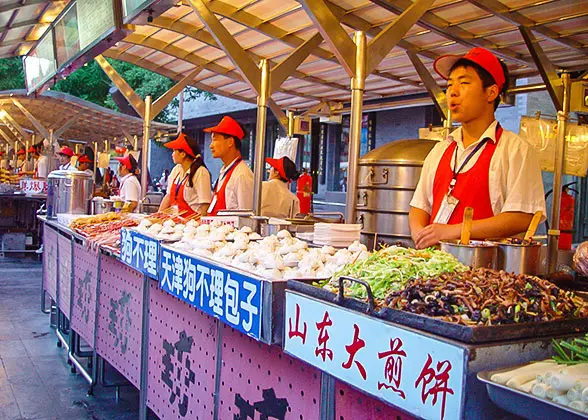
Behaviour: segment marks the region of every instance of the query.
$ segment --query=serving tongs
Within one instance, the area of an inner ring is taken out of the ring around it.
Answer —
[[[542,217],[542,211],[537,211],[534,215],[522,242],[522,245],[529,245],[531,244],[539,224]]]
[[[474,210],[470,207],[466,207],[464,211],[463,221],[461,230],[460,245],[469,245],[470,241],[472,224]]]

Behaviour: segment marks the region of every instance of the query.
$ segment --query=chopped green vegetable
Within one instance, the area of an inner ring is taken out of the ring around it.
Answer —
[[[570,340],[564,340],[558,341],[554,339],[552,340],[552,344],[556,353],[553,358],[557,363],[571,365],[579,364],[588,362],[588,333],[582,338],[577,338]]]

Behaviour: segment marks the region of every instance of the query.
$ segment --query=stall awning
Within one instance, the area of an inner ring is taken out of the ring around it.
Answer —
[[[114,137],[121,138],[135,135],[142,136],[143,124],[142,119],[126,115],[64,93],[52,91],[48,91],[36,96],[27,96],[24,90],[0,92],[0,120],[4,120],[6,113],[9,118],[8,123],[13,126],[18,125],[27,132],[35,132],[39,134],[42,130],[31,121],[35,120],[46,130],[54,130],[59,137],[84,141],[88,142],[93,141],[112,140]],[[152,123],[152,130],[168,131],[176,129],[173,125],[158,123]],[[9,135],[14,135],[8,129],[2,130]],[[26,114],[29,113],[32,119]],[[17,123],[13,124],[11,120]]]

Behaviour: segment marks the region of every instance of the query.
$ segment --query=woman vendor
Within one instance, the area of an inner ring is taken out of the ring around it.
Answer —
[[[160,211],[170,208],[175,208],[175,213],[185,217],[190,217],[197,213],[205,217],[211,198],[211,179],[210,174],[204,163],[199,146],[195,140],[182,132],[176,139],[165,144],[165,147],[173,149],[172,160],[176,164],[168,178],[167,192],[160,205]]]
[[[78,159],[77,161],[78,165],[78,170],[87,173],[93,177],[94,173],[90,168],[93,162],[92,161],[89,157],[85,155],[81,155]]]
[[[60,165],[58,170],[64,170],[69,171],[76,170],[75,166],[71,162],[73,155],[74,157],[74,152],[67,146],[63,146],[57,153],[59,160]]]
[[[16,152],[17,158],[16,164],[15,167],[15,171],[20,173],[20,172],[24,171],[25,166],[26,162],[26,156],[27,152],[26,152],[25,148],[21,148]]]
[[[413,240],[417,248],[425,248],[436,244],[441,240],[459,239],[464,209],[471,206],[474,210],[471,235],[473,239],[497,238],[511,236],[526,230],[535,212],[541,211],[545,214],[544,192],[539,162],[533,155],[532,147],[514,133],[502,128],[495,118],[495,111],[500,101],[500,96],[508,85],[508,76],[506,68],[491,52],[482,48],[474,48],[463,56],[444,55],[435,60],[434,69],[448,82],[446,96],[452,119],[461,123],[461,127],[452,132],[448,138],[435,146],[426,158],[418,185],[410,205],[409,222]]]
[[[136,159],[130,154],[125,155],[127,156],[115,158],[119,161],[119,167],[118,172],[120,176],[120,185],[119,194],[122,200],[125,204],[124,210],[131,212],[136,212],[139,200],[141,199],[141,186],[137,176],[138,170],[138,165]]]
[[[279,159],[266,158],[266,162],[271,166],[268,181],[263,182],[262,187],[262,200],[261,215],[270,217],[285,218],[292,217],[300,212],[300,202],[297,196],[288,189],[290,181],[295,181],[300,177],[300,173],[296,169],[295,163],[287,157],[283,157]]]

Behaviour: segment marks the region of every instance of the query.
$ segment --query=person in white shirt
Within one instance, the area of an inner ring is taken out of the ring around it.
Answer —
[[[43,155],[42,152],[43,143],[42,142],[30,147],[29,152],[35,160],[34,166],[34,170],[29,173],[38,179],[45,179],[49,172],[49,161],[47,156]]]
[[[500,101],[500,95],[508,84],[508,75],[505,66],[489,51],[482,48],[474,48],[463,56],[440,56],[434,63],[435,70],[444,78],[448,80],[447,99],[453,120],[461,123],[461,127],[454,131],[447,140],[436,145],[425,160],[421,176],[411,203],[409,219],[412,238],[417,248],[425,248],[436,244],[441,240],[459,239],[465,208],[470,207],[474,210],[471,234],[473,239],[499,238],[511,236],[526,231],[535,211],[545,212],[544,192],[539,163],[533,153],[532,147],[514,133],[503,129],[495,119],[495,111]]]
[[[118,171],[120,178],[120,185],[119,194],[122,200],[125,204],[125,208],[130,212],[136,212],[139,200],[141,199],[141,186],[137,176],[138,168],[137,162],[131,154],[127,154],[126,156],[116,158],[119,162],[119,167]]]
[[[213,188],[213,196],[208,211],[210,215],[217,215],[220,210],[251,210],[253,206],[253,173],[243,160],[241,154],[241,142],[246,134],[240,124],[229,116],[224,116],[218,125],[203,130],[211,133],[212,141],[210,147],[213,157],[222,160],[224,164]]]
[[[165,144],[164,146],[173,150],[172,159],[176,164],[169,177],[167,192],[160,205],[159,210],[162,211],[171,207],[175,209],[175,213],[183,217],[190,217],[198,214],[205,216],[211,200],[211,180],[210,173],[204,163],[199,146],[196,140],[181,132],[176,139]]]
[[[94,173],[90,168],[91,164],[93,163],[91,159],[87,156],[83,155],[79,157],[77,161],[78,165],[78,171],[86,172],[87,173],[93,177]]]
[[[71,160],[75,153],[67,146],[63,146],[58,153],[59,163],[60,163],[59,170],[63,170],[70,171],[76,170],[75,166],[71,164]]]
[[[295,181],[300,177],[300,173],[296,169],[295,163],[287,157],[283,157],[279,159],[266,158],[266,161],[271,167],[268,181],[263,182],[262,187],[262,202],[261,215],[270,217],[283,218],[293,217],[300,212],[300,202],[297,196],[290,191],[288,187],[291,181]]]
[[[17,158],[15,169],[15,171],[19,173],[23,171],[26,163],[26,152],[25,148],[21,148],[16,152]]]

